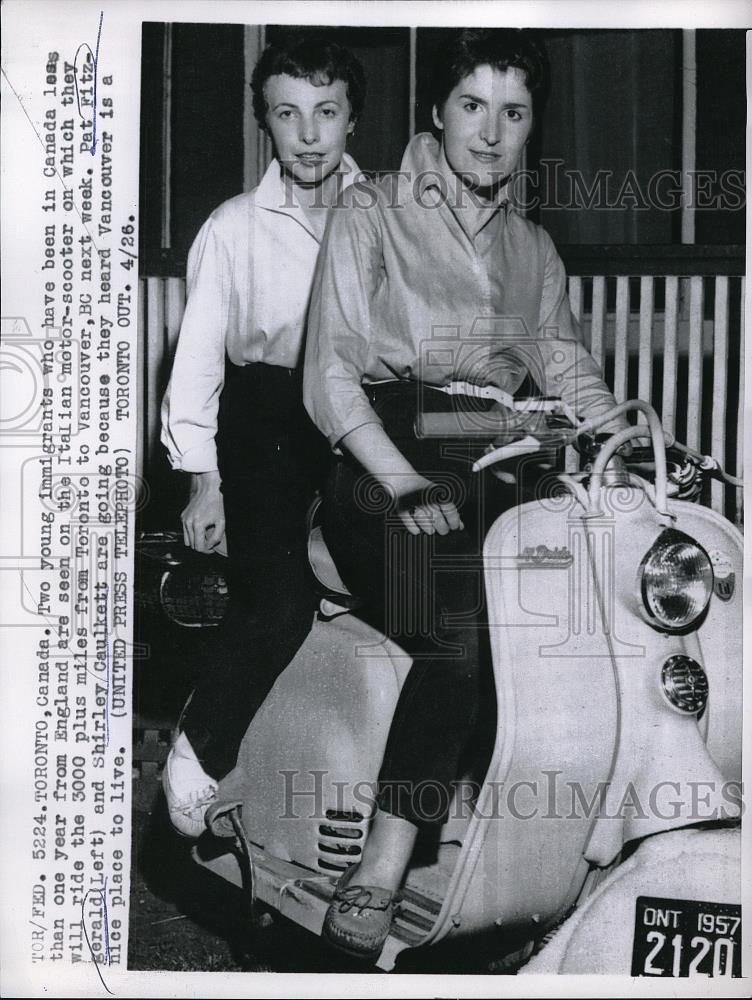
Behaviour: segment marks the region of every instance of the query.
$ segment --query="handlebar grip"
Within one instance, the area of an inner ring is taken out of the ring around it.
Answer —
[[[469,411],[450,411],[446,412],[428,412],[419,414],[415,421],[415,433],[417,438],[476,438],[490,440],[497,437],[504,431],[510,431],[510,438],[519,436],[519,430],[511,430],[509,416],[499,412]]]

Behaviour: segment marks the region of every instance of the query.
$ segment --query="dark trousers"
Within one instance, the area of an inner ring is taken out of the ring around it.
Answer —
[[[197,686],[183,720],[183,728],[208,774],[220,779],[234,767],[241,741],[249,724],[277,678],[295,654],[310,630],[316,603],[312,576],[308,565],[305,515],[329,458],[328,446],[306,415],[302,402],[301,373],[261,363],[239,367],[228,362],[226,381],[220,403],[218,434],[218,457],[225,511],[228,552],[226,571],[230,595],[229,611],[218,629],[216,657]]]
[[[361,615],[396,641],[413,656],[413,663],[399,697],[380,772],[377,799],[379,808],[423,827],[444,823],[455,780],[481,766],[485,772],[495,733],[496,705],[485,607],[482,550],[486,529],[513,498],[496,479],[469,471],[473,455],[461,448],[407,440],[395,441],[419,473],[453,493],[465,527],[445,535],[410,535],[401,523],[387,497],[357,463],[345,456],[331,471],[325,493],[324,535],[341,574],[351,590],[367,602]]]

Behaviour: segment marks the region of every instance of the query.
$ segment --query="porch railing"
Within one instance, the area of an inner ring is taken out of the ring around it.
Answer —
[[[585,342],[601,368],[618,401],[636,396],[651,403],[660,414],[665,427],[692,448],[711,454],[734,476],[743,476],[744,366],[744,252],[742,247],[586,247],[560,247],[569,275],[569,293],[573,313],[582,326]],[[139,342],[140,346],[139,393],[141,420],[139,468],[149,474],[155,463],[163,462],[159,440],[159,411],[186,302],[184,278],[171,276],[145,276],[140,283]],[[713,508],[742,524],[742,491],[713,481],[709,501]]]

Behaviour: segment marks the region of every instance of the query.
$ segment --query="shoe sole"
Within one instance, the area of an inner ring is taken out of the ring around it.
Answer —
[[[331,936],[327,929],[322,929],[322,937],[327,943],[338,951],[346,954],[350,957],[367,961],[375,962],[380,956],[386,943],[386,939],[374,949],[367,952],[350,946]]]

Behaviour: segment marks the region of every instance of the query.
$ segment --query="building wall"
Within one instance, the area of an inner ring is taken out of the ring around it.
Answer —
[[[682,32],[678,30],[558,30],[540,32],[552,63],[552,90],[547,111],[528,149],[529,186],[523,191],[531,216],[544,224],[558,244],[669,244],[681,241],[681,209],[642,205],[640,198],[658,171],[680,172],[682,165],[682,107],[686,91],[682,76]],[[248,112],[249,32],[241,25],[153,24],[144,25],[142,74],[141,193],[141,273],[183,274],[186,253],[201,223],[217,205],[257,179],[260,136]],[[365,111],[349,148],[364,170],[397,169],[413,123],[417,132],[431,128],[429,76],[432,57],[446,29],[370,28],[327,28],[362,59],[370,85]],[[743,30],[696,31],[697,88],[696,168],[710,173],[704,207],[695,212],[696,243],[744,243],[744,204],[723,207],[722,176],[732,168],[742,174],[745,160],[745,42]],[[618,208],[608,208],[631,172],[640,190],[633,198],[628,189]],[[596,191],[596,204],[572,197],[571,174],[578,175],[582,191]],[[269,25],[259,34],[271,40],[287,29]],[[604,201],[597,188],[599,171],[609,175]],[[564,183],[550,184],[554,172],[560,171]]]

